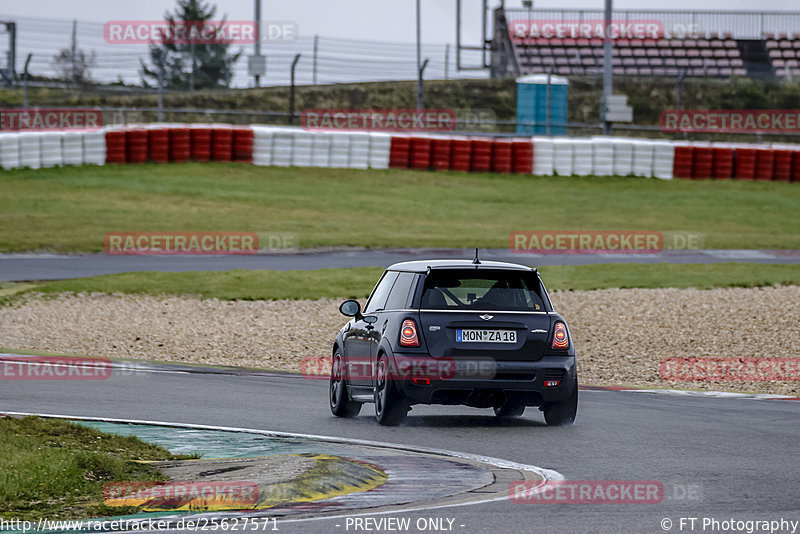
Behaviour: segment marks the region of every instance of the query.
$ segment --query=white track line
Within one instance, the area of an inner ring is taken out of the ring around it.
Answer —
[[[523,470],[535,473],[542,477],[544,481],[542,485],[550,481],[565,480],[564,476],[557,471],[497,458],[434,448],[395,444],[377,441],[349,438],[342,438],[311,434],[294,433],[220,426],[165,422],[159,421],[106,418],[54,414],[2,411],[0,415],[26,416],[130,424],[137,424],[170,427],[247,433],[278,437],[301,438],[325,442],[378,447],[404,451],[438,455],[475,461],[502,468]],[[403,513],[435,509],[465,506],[508,500],[508,495],[461,503],[427,506],[419,506],[394,510],[323,516],[310,518],[280,519],[280,523],[311,521],[394,513]]]

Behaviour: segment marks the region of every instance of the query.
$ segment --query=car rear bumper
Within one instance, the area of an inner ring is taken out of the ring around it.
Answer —
[[[478,407],[489,407],[506,402],[532,406],[564,400],[570,396],[577,381],[576,356],[546,356],[536,361],[504,361],[473,359],[444,359],[455,367],[454,371],[448,366],[440,366],[449,370],[438,377],[429,373],[423,373],[417,376],[412,373],[408,373],[394,381],[397,388],[412,404],[462,404]],[[415,362],[419,362],[419,355],[394,354],[395,366],[408,369]]]

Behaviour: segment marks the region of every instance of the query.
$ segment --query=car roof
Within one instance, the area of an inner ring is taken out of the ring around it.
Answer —
[[[438,260],[434,259],[432,260],[417,260],[397,263],[388,267],[387,270],[413,272],[427,272],[428,268],[435,269],[461,269],[468,268],[482,270],[490,269],[495,270],[528,271],[535,271],[535,268],[513,263],[493,261],[482,261],[478,264],[474,264],[472,260],[454,259]]]

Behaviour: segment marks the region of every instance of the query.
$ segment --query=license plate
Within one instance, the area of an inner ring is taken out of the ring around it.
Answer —
[[[512,330],[489,330],[467,329],[456,329],[456,341],[465,343],[469,342],[490,343],[517,343],[516,331]]]

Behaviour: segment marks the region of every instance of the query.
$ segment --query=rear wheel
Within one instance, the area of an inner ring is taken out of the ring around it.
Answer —
[[[526,407],[523,405],[505,403],[502,405],[493,407],[494,412],[497,417],[502,418],[514,418],[522,416],[524,412]]]
[[[329,403],[332,414],[338,417],[343,417],[347,418],[357,416],[362,408],[362,403],[350,400],[347,395],[344,367],[339,349],[337,349],[333,356],[329,387]]]
[[[578,383],[576,379],[571,395],[563,401],[555,403],[551,403],[544,405],[542,409],[546,423],[551,426],[567,426],[573,424],[576,417],[578,400]]]
[[[383,354],[379,357],[376,373],[376,384],[374,394],[375,411],[376,419],[381,425],[390,426],[395,426],[405,417],[409,409],[408,403],[397,390],[389,371],[389,361],[387,355]]]

